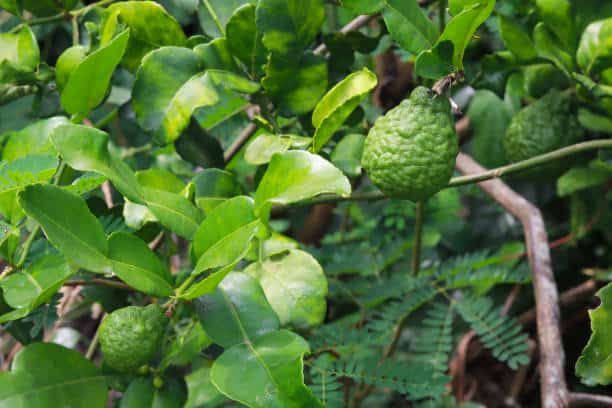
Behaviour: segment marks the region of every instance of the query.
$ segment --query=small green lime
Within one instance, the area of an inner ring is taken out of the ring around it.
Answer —
[[[61,91],[66,85],[72,72],[76,69],[85,58],[87,53],[87,47],[76,45],[65,50],[59,57],[56,64],[55,73],[57,87]]]
[[[583,134],[583,130],[580,126],[571,105],[571,99],[570,94],[553,89],[540,99],[522,109],[512,118],[504,139],[504,146],[508,158],[513,162],[525,160],[572,144],[580,140]],[[546,176],[555,174],[567,167],[567,163],[555,163],[536,170],[541,174]]]
[[[458,140],[455,130],[449,100],[445,97],[437,95],[425,87],[417,87],[407,99],[378,119],[370,131],[365,142],[362,163],[373,183],[389,197],[417,201],[428,198],[446,186],[453,173],[458,149]]]
[[[159,305],[154,304],[144,307],[130,306],[114,311],[105,318],[100,327],[100,339],[101,349],[106,363],[117,371],[126,372],[135,371],[148,362],[156,353],[163,337],[168,319]]]

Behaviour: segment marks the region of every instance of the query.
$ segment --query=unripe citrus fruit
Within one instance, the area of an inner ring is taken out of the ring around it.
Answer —
[[[154,304],[144,307],[130,306],[114,311],[105,318],[100,327],[100,343],[105,361],[108,365],[118,371],[124,372],[135,371],[148,362],[156,353],[162,340],[168,319],[159,305]]]
[[[453,173],[458,149],[458,141],[453,122],[450,103],[446,97],[437,95],[432,91],[424,87],[417,87],[407,99],[378,119],[370,131],[365,142],[362,163],[373,183],[389,197],[417,201],[428,198],[446,186]]]

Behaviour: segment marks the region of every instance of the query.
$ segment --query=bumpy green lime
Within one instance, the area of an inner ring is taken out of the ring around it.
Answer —
[[[553,89],[537,101],[520,110],[512,119],[506,133],[504,140],[504,146],[508,158],[512,161],[520,161],[564,147],[576,142],[582,137],[583,131],[579,124],[576,116],[572,111],[570,94]]]
[[[145,307],[130,306],[114,311],[105,318],[100,327],[100,343],[105,361],[109,366],[119,371],[125,372],[134,371],[147,362],[153,357],[158,349],[163,336],[168,319],[159,305],[153,304]]]
[[[458,153],[458,141],[454,126],[450,104],[446,97],[436,95],[430,90],[424,87],[417,87],[405,101],[378,119],[370,131],[365,142],[362,164],[373,183],[389,197],[419,201],[429,197],[445,187],[453,173],[456,157]]]

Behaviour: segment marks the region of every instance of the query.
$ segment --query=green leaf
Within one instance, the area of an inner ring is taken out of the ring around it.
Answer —
[[[0,0],[0,8],[1,8],[8,12],[17,16],[21,15],[22,11],[21,3],[17,1],[19,0]]]
[[[126,49],[130,35],[129,30],[125,30],[105,46],[88,55],[71,73],[61,93],[61,104],[65,111],[71,114],[80,114],[85,115],[102,102],[107,94],[111,77],[115,69],[118,65]]]
[[[351,186],[348,179],[343,175],[341,171],[320,156],[303,151],[294,150],[274,155],[257,189],[255,197],[255,214],[264,219],[267,219],[270,208],[273,204],[285,205],[307,199],[323,193],[332,193],[342,196],[348,196],[351,192]]]
[[[597,295],[601,300],[601,305],[595,309],[589,311],[591,322],[592,335],[578,360],[576,364],[576,374],[580,377],[582,382],[588,385],[608,385],[612,383],[612,343],[609,341],[612,335],[612,282],[598,291]]]
[[[570,51],[574,49],[575,41],[575,34],[574,19],[571,2],[568,0],[536,0],[536,4],[538,12],[544,23],[561,41],[566,51]]]
[[[232,72],[240,72],[228,44],[228,40],[224,37],[220,37],[194,47],[193,51],[197,53],[202,60],[204,66],[208,69],[213,69],[224,70]]]
[[[567,196],[584,189],[594,187],[603,184],[612,179],[612,172],[601,168],[595,168],[577,167],[571,169],[562,175],[557,181],[557,194],[560,196]]]
[[[181,195],[144,187],[142,188],[144,200],[147,206],[152,213],[159,221],[163,225],[180,236],[191,240],[198,227],[201,217],[200,210],[188,200]]]
[[[252,264],[244,270],[259,281],[270,304],[279,317],[281,326],[290,324],[300,328],[306,328],[320,324],[324,320],[326,308],[327,281],[321,267],[315,258],[306,252],[298,250],[291,250],[287,255],[279,259],[270,259]]]
[[[27,309],[27,314],[40,305],[49,301],[67,279],[76,271],[70,268],[70,267],[63,258],[55,255],[47,255],[42,257],[21,271],[16,272],[3,279],[0,283],[6,303],[14,309]]]
[[[143,192],[131,168],[123,161],[110,155],[108,148],[109,137],[107,133],[88,126],[71,124],[62,124],[52,131],[50,138],[60,156],[73,168],[80,171],[91,171],[99,173],[107,177],[119,192],[133,202],[143,203]]]
[[[608,116],[600,115],[589,110],[581,107],[578,111],[578,119],[581,125],[586,128],[595,132],[612,133],[612,119]]]
[[[328,70],[325,58],[308,52],[298,58],[289,60],[271,53],[268,63],[265,68],[265,76],[262,81],[262,85],[275,104],[284,115],[300,115],[311,111],[326,91],[328,79]]]
[[[49,408],[61,406],[75,408],[89,408],[95,406],[105,406],[107,399],[107,388],[105,376],[101,375],[93,364],[76,351],[70,350],[53,343],[35,343],[25,347],[14,359],[11,372],[0,372],[0,406],[7,407],[30,407]]]
[[[153,251],[148,247],[146,243],[136,236],[122,232],[115,232],[109,236],[108,240],[109,252],[109,257],[112,263],[113,272],[122,280],[129,285],[141,292],[160,297],[170,296],[173,292],[172,279],[169,271]]]
[[[108,250],[108,245],[102,226],[88,208],[85,202],[81,197],[55,186],[35,184],[27,187],[19,193],[19,202],[27,215],[39,222],[49,241],[70,261],[92,272],[111,273],[111,261],[107,258]]]
[[[226,276],[213,293],[198,297],[194,302],[198,316],[206,332],[215,343],[225,348],[242,343],[246,339],[253,339],[270,332],[277,330],[279,326],[279,321],[277,315],[269,304],[259,283],[248,274],[236,272],[232,272]]]
[[[256,14],[256,22],[258,30],[263,33],[263,44],[271,52],[284,56],[299,53],[311,44],[314,40],[325,19],[324,0],[258,0]]]
[[[194,408],[209,407],[214,408],[222,404],[226,399],[214,386],[210,379],[210,371],[212,364],[212,362],[205,361],[202,366],[188,374],[185,378],[188,389],[188,399],[185,408]]]
[[[16,201],[17,193],[26,186],[40,182],[46,182],[50,180],[54,174],[58,165],[58,161],[55,156],[43,155],[29,155],[10,162],[0,163],[0,212],[8,218],[15,214],[18,208]]]
[[[374,14],[382,10],[385,5],[385,0],[341,0],[341,5],[357,14]]]
[[[178,194],[185,189],[186,185],[180,178],[170,171],[168,170],[156,168],[149,168],[147,169],[136,172],[136,178],[141,186],[153,189],[161,190]]]
[[[156,141],[161,144],[173,142],[189,124],[191,116],[197,108],[210,107],[219,103],[234,92],[254,92],[258,89],[257,85],[235,74],[217,70],[210,70],[203,72],[205,65],[201,57],[195,52],[186,48],[170,47],[162,47],[146,55],[143,59],[141,68],[137,72],[133,90],[133,106],[139,123],[142,128],[153,133]],[[217,116],[216,120],[202,126],[210,127],[226,117],[213,111],[206,116]],[[227,111],[228,101],[221,105],[221,111]]]
[[[418,56],[415,62],[415,69],[417,74],[425,78],[437,79],[453,72],[454,68],[452,63],[453,59],[454,45],[449,39],[438,43],[430,50],[423,51]]]
[[[266,51],[263,45],[261,33],[257,29],[255,18],[255,12],[256,8],[254,4],[247,4],[235,10],[235,11],[226,25],[227,43],[232,54],[236,56],[247,67],[248,71],[253,78],[262,72],[262,67],[266,62]]]
[[[227,199],[242,194],[243,190],[241,186],[233,175],[226,171],[218,169],[206,169],[196,174],[192,181],[195,186],[195,200],[197,205],[207,214],[218,205]]]
[[[59,57],[56,63],[55,72],[55,76],[56,84],[61,94],[68,81],[71,74],[83,61],[87,55],[87,47],[80,45],[76,45],[66,49]]]
[[[354,133],[344,136],[332,151],[331,158],[332,163],[342,170],[348,177],[356,177],[360,175],[362,171],[361,160],[365,139],[364,135]]]
[[[423,52],[418,56],[416,61],[417,73],[423,76],[436,78],[433,73],[446,71],[451,62],[447,60],[449,50],[448,45],[441,46],[446,42],[450,42],[453,46],[452,59],[452,65],[459,70],[463,70],[463,60],[464,52],[478,27],[489,17],[495,6],[495,0],[484,0],[468,6],[450,20],[441,35],[438,39],[433,49]],[[434,70],[433,67],[439,67]]]
[[[206,348],[212,344],[212,340],[208,336],[204,330],[199,320],[191,320],[186,327],[181,327],[172,340],[170,344],[164,351],[163,357],[159,367],[164,369],[171,365],[182,366],[189,364]]]
[[[37,69],[40,61],[40,54],[36,38],[30,27],[26,25],[21,28],[15,33],[0,33],[0,63],[6,62],[25,71],[33,72]],[[2,73],[0,70],[0,78],[2,78]]]
[[[127,1],[114,4],[108,7],[107,12],[111,15],[118,13],[120,21],[130,29],[130,39],[121,63],[132,72],[136,72],[143,57],[151,51],[163,46],[184,46],[186,38],[178,22],[164,10],[162,6],[152,1]]]
[[[247,147],[244,156],[246,161],[252,164],[259,165],[268,163],[275,153],[283,153],[291,147],[292,140],[288,137],[283,137],[283,135],[261,134],[254,139]]]
[[[317,152],[330,140],[333,135],[367,95],[370,91],[376,87],[377,81],[376,75],[366,68],[349,75],[333,87],[318,103],[312,115],[312,123],[316,130],[313,143],[313,151]]]
[[[416,0],[385,0],[386,6],[383,11],[383,16],[386,24],[393,39],[405,50],[415,54],[431,47],[436,41],[438,33],[436,28],[423,12]]]
[[[202,280],[194,284],[183,293],[180,297],[191,299],[207,293],[211,293],[236,264],[247,255],[258,232],[263,229],[263,224],[253,215],[253,204],[251,198],[239,196],[220,204],[211,211],[198,229],[193,244],[193,251],[197,261],[192,274],[196,276],[208,270],[219,268]]]
[[[123,395],[119,408],[147,408],[151,407],[160,408],[183,408],[186,400],[186,390],[184,384],[175,378],[165,378],[162,387],[154,387],[152,378],[141,377],[133,380],[129,385]]]
[[[537,57],[536,51],[533,43],[527,31],[519,23],[512,19],[499,14],[498,19],[500,33],[507,48],[518,58],[522,60],[531,60]]]
[[[10,134],[2,151],[2,160],[12,161],[28,155],[51,154],[55,154],[55,150],[52,145],[49,139],[50,133],[58,126],[68,122],[67,118],[59,116],[34,122],[21,130]]]
[[[467,113],[473,133],[471,148],[475,158],[478,161],[488,168],[492,168],[501,166],[507,163],[505,152],[503,145],[503,137],[512,117],[512,113],[505,103],[494,93],[488,90],[478,90],[474,95],[470,103]]]
[[[304,386],[303,369],[303,357],[309,350],[308,342],[296,334],[285,330],[281,330],[264,335],[253,340],[245,339],[244,343],[233,346],[216,359],[211,370],[211,379],[214,385],[223,393],[232,399],[253,408],[282,407],[319,407],[323,406],[314,396],[308,387]],[[251,379],[247,382],[238,382],[234,380],[240,376]]]
[[[175,148],[177,153],[185,160],[193,164],[204,168],[219,167],[224,167],[224,161],[222,147],[218,140],[205,130],[193,119],[189,126],[182,133],[179,139],[175,141]],[[231,113],[236,113],[232,108]]]
[[[612,18],[597,21],[588,25],[582,35],[576,57],[578,64],[587,74],[596,73],[609,68],[612,66],[612,41],[609,39],[612,38]]]
[[[534,29],[534,38],[536,51],[539,57],[544,58],[551,61],[568,76],[573,69],[573,63],[572,56],[563,50],[557,40],[543,23],[538,23]]]
[[[199,21],[203,31],[210,37],[220,37],[224,36],[224,28],[236,9],[246,4],[255,4],[257,0],[201,0],[198,11]]]

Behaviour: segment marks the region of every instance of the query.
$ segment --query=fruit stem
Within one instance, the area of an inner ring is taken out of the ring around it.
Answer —
[[[424,212],[424,201],[419,201],[416,206],[415,221],[415,235],[413,248],[412,255],[412,274],[417,275],[419,271],[420,264],[420,260],[422,241],[422,235]]]
[[[106,314],[104,314],[100,320],[100,323],[94,335],[86,352],[85,358],[86,357],[90,361],[93,357],[97,348],[99,342],[100,330],[101,323],[106,316]]]
[[[444,31],[446,23],[445,19],[446,15],[446,0],[439,0],[438,6],[439,20],[439,30],[440,34]]]

